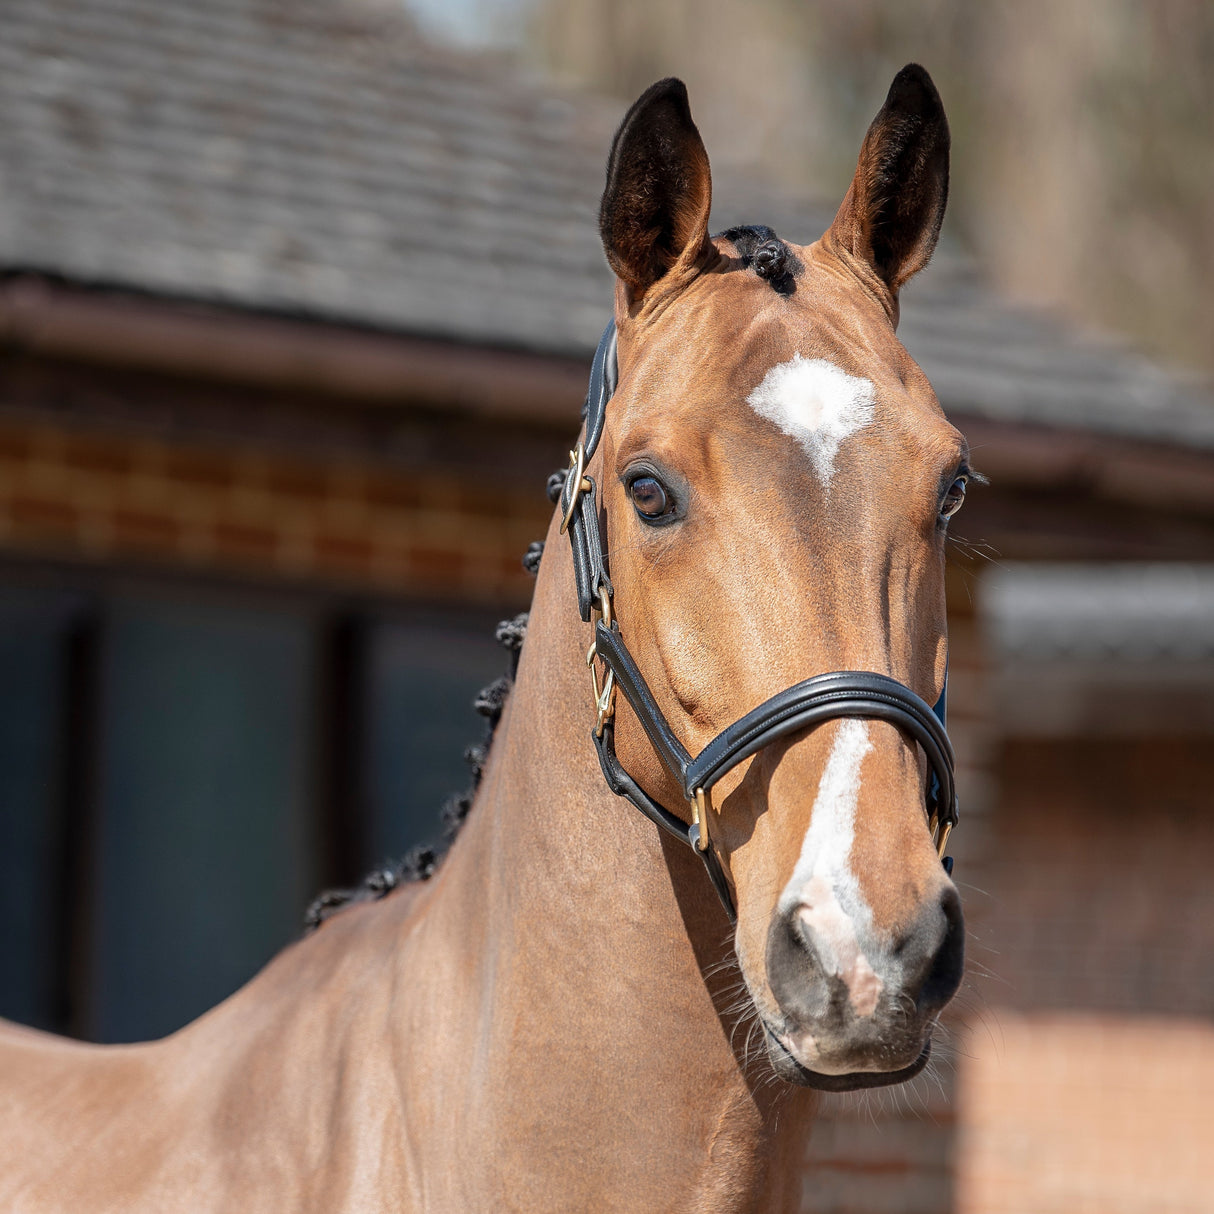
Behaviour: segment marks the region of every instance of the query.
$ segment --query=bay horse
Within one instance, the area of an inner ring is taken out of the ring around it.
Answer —
[[[933,1023],[960,983],[964,938],[958,895],[941,857],[953,807],[947,739],[931,712],[946,682],[944,535],[970,478],[966,446],[895,334],[900,288],[932,255],[947,198],[949,133],[939,97],[926,71],[903,68],[864,139],[853,181],[827,233],[806,247],[753,227],[709,237],[710,167],[681,82],[658,82],[629,109],[612,145],[600,218],[606,256],[617,277],[613,325],[598,352],[585,425],[552,519],[516,675],[468,822],[434,875],[334,913],[224,1003],[161,1042],[99,1048],[8,1025],[0,1035],[0,1210],[46,1211],[658,1211],[796,1210],[802,1205],[801,1157],[819,1090],[902,1082],[926,1063]]]

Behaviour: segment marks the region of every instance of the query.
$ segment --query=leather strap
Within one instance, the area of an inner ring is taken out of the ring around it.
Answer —
[[[601,620],[595,630],[596,652],[615,675],[616,686],[627,698],[655,749],[670,773],[684,790],[685,798],[694,794],[694,786],[689,793],[686,789],[688,770],[692,762],[691,757],[671,729],[631,655],[624,644],[617,624],[613,623],[609,629]]]
[[[575,494],[578,498],[568,526],[572,550],[579,609],[583,621],[590,621],[592,609],[599,601],[601,591],[611,592],[597,516],[597,493],[592,477],[577,475],[576,466],[566,478],[560,498],[562,516],[567,515]],[[603,433],[607,406],[615,391],[618,382],[617,337],[613,319],[608,324],[597,346],[593,361],[587,395],[584,404],[585,437],[581,444],[582,458],[573,462],[582,468],[590,462]],[[583,480],[589,484],[589,490],[584,487]]]
[[[952,812],[955,807],[952,770],[955,761],[950,741],[928,704],[910,689],[886,675],[864,671],[840,671],[813,676],[773,696],[720,733],[694,759],[685,773],[685,786],[692,794],[697,787],[708,791],[721,776],[765,746],[786,735],[836,717],[880,718],[898,726],[920,744],[940,785],[940,801]]]
[[[568,529],[570,535],[578,604],[582,620],[588,622],[591,618],[591,610],[599,602],[601,589],[610,596],[612,589],[606,566],[597,514],[597,493],[593,478],[585,476],[590,488],[580,492]],[[567,512],[570,499],[575,489],[573,483],[577,478],[572,473],[567,477],[560,501],[562,510]]]
[[[621,637],[617,623],[608,627],[601,621],[596,625],[595,650],[615,676],[616,688],[625,695],[655,749],[689,801],[702,789],[706,794],[721,777],[762,748],[787,735],[829,720],[850,717],[887,720],[901,729],[922,747],[929,763],[928,818],[953,826],[957,823],[958,811],[953,772],[955,760],[951,744],[935,710],[904,684],[878,672],[840,671],[811,677],[775,695],[721,732],[693,760],[671,729]],[[613,737],[606,727],[596,743],[603,771],[612,790],[628,798],[651,819],[691,844],[690,827],[643,792],[621,767],[614,754]],[[711,845],[700,856],[721,868]],[[732,900],[722,896],[727,912],[735,916]]]
[[[585,434],[584,446],[587,462],[592,457],[600,440],[605,422],[606,408],[616,389],[618,380],[617,339],[615,323],[612,319],[606,327],[598,344],[592,364],[589,386],[584,408]]]

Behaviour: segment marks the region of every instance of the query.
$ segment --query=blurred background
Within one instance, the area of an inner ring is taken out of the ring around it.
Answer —
[[[0,37],[0,929],[0,1015],[96,1041],[129,1041],[171,1032],[233,990],[298,932],[311,896],[437,835],[440,803],[467,782],[461,752],[480,736],[471,696],[506,666],[492,624],[527,606],[532,584],[519,559],[547,525],[546,474],[566,461],[593,347],[612,302],[594,222],[608,143],[628,101],[660,75],[682,75],[714,164],[714,228],[758,221],[801,243],[820,235],[847,186],[861,138],[898,66],[918,59],[938,81],[954,133],[952,204],[937,258],[905,295],[901,332],[991,480],[956,519],[949,572],[952,731],[961,761],[963,824],[952,849],[971,927],[970,971],[932,1077],[896,1094],[829,1099],[805,1159],[806,1211],[1211,1211],[1214,1190],[1202,1167],[1214,1125],[1205,1097],[1214,1077],[1214,449],[1214,7],[1199,0],[1068,0],[1067,4],[857,0],[5,0]]]

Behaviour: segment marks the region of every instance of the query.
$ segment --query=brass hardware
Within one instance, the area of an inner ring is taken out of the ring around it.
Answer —
[[[586,658],[586,663],[590,671],[592,679],[593,693],[594,700],[596,705],[601,695],[601,689],[599,684],[598,673],[595,663],[597,656],[597,646],[595,642],[592,642],[588,650]]]
[[[595,663],[597,656],[597,643],[592,642],[587,652],[586,661],[591,673],[594,697],[597,713],[595,731],[595,736],[601,738],[606,722],[614,717],[615,672],[608,668],[601,688]],[[600,602],[592,610],[592,626],[596,626],[601,619],[609,628],[612,622],[611,598],[606,588],[601,585],[598,592]]]
[[[614,717],[614,704],[615,680],[614,671],[608,670],[601,694],[597,700],[597,715],[595,731],[596,737],[602,737],[606,722]]]
[[[591,624],[593,628],[601,619],[609,629],[613,621],[611,597],[605,586],[600,585],[598,592],[599,603],[591,608],[592,613]]]
[[[574,487],[571,492],[570,501],[560,527],[560,534],[565,534],[574,516],[581,494],[590,491],[591,483],[585,475],[585,451],[584,446],[580,441],[574,450],[570,452],[570,467],[569,476],[573,478]]]
[[[706,794],[703,788],[696,788],[691,804],[693,812],[693,826],[698,827],[698,836],[696,842],[697,851],[706,852],[709,846],[708,809],[706,799]]]
[[[948,839],[952,829],[952,823],[948,822],[941,823],[939,839],[937,845],[938,858],[943,859],[947,845]]]

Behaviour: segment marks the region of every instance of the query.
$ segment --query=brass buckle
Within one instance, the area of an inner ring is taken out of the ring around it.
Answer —
[[[609,670],[603,685],[602,692],[597,698],[596,702],[597,710],[595,736],[601,739],[606,723],[614,717],[614,695],[615,691],[614,672]]]
[[[942,822],[939,826],[939,835],[937,845],[938,858],[943,859],[953,824],[950,822]]]
[[[708,814],[707,796],[703,788],[696,788],[693,797],[690,801],[693,817],[692,829],[695,836],[693,840],[696,850],[702,853],[708,851],[709,841]]]
[[[611,598],[605,586],[600,585],[598,592],[598,602],[591,608],[591,621],[592,629],[601,619],[609,629],[612,625],[613,619]]]
[[[571,493],[569,504],[560,526],[560,534],[565,534],[574,516],[581,494],[590,491],[591,483],[585,475],[585,463],[586,457],[583,443],[579,442],[574,450],[570,452],[570,465],[569,476],[574,479],[574,487]]]
[[[614,717],[614,706],[615,678],[613,670],[608,669],[603,683],[600,688],[597,668],[595,662],[597,655],[597,646],[592,642],[587,654],[587,664],[590,669],[592,681],[594,700],[597,712],[595,730],[595,736],[601,739],[606,722]]]
[[[929,820],[929,830],[939,858],[943,860],[947,843],[953,824],[943,819],[937,811],[932,814]]]
[[[613,670],[608,669],[601,688],[595,663],[597,656],[597,644],[593,640],[587,652],[586,662],[591,674],[595,705],[597,712],[595,731],[595,736],[601,739],[606,722],[614,718],[615,675]],[[611,598],[605,587],[600,586],[598,593],[599,601],[592,609],[592,628],[597,627],[597,623],[602,619],[609,628],[612,622]]]

